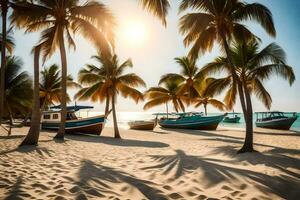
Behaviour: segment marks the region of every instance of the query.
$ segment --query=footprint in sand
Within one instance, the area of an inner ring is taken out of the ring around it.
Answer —
[[[173,194],[167,195],[172,199],[184,199],[183,196],[179,195],[181,194],[175,193],[171,193]]]
[[[221,189],[229,191],[232,191],[233,189],[225,185],[224,186],[223,185]]]

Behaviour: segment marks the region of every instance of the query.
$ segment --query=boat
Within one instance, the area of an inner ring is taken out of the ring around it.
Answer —
[[[100,135],[105,123],[106,117],[107,116],[102,115],[84,118],[77,117],[75,113],[76,112],[83,109],[91,109],[94,107],[90,106],[80,106],[74,105],[76,106],[68,106],[67,109],[66,127],[65,128],[66,133],[72,133],[76,132],[81,133],[86,133]],[[59,129],[61,116],[60,110],[60,106],[54,106],[49,108],[52,110],[44,111],[42,114],[41,125],[42,123],[42,129],[58,130]]]
[[[273,112],[256,112],[257,117],[256,121],[256,125],[257,127],[273,129],[285,130],[289,130],[290,128],[297,119],[298,117],[296,112],[288,113],[276,111],[271,111]],[[292,116],[287,116],[290,115]]]
[[[219,115],[213,116],[204,116],[203,113],[191,112],[187,112],[183,113],[157,113],[153,115],[160,116],[166,116],[159,119],[158,122],[159,125],[164,128],[184,129],[205,130],[216,130],[219,124],[223,119],[226,114]]]
[[[239,122],[241,118],[242,117],[240,117],[237,115],[241,113],[237,113],[233,112],[231,113],[227,113],[227,116],[224,117],[223,122],[228,123],[239,123]]]
[[[139,130],[153,130],[157,124],[157,121],[155,120],[140,120],[138,121],[132,121],[128,122],[128,124],[130,128],[130,129]]]

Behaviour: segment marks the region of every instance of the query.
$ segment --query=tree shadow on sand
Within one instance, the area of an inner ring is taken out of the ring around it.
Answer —
[[[187,155],[184,151],[180,150],[176,150],[174,155],[155,155],[151,156],[152,160],[158,164],[150,167],[142,168],[142,170],[157,170],[165,175],[175,171],[174,179],[180,178],[183,174],[192,172],[196,170],[201,170],[203,173],[202,182],[208,187],[218,184],[222,182],[230,182],[238,179],[242,179],[248,183],[254,186],[263,193],[273,193],[285,199],[296,199],[300,194],[299,179],[285,175],[277,176],[272,176],[265,174],[245,169],[236,168],[224,165],[225,164],[229,164],[225,161],[216,159],[204,158],[199,156]]]
[[[179,129],[171,129],[161,128],[162,130],[171,131],[188,135],[202,136],[207,137],[219,137],[231,139],[243,140],[245,138],[241,137],[231,136],[224,134],[218,134],[218,132],[216,131],[207,131],[201,130]],[[221,132],[230,132],[227,130],[225,130]]]
[[[12,187],[7,191],[6,196],[4,199],[5,200],[20,200],[26,198],[30,198],[31,196],[31,195],[27,193],[22,190],[23,179],[22,176],[19,176]]]
[[[82,165],[79,172],[79,181],[75,184],[81,189],[77,189],[80,195],[83,195],[82,191],[93,196],[94,197],[102,197],[111,198],[113,197],[117,199],[120,197],[120,193],[125,192],[127,190],[132,191],[132,189],[136,189],[143,194],[146,198],[151,199],[167,199],[162,195],[162,191],[153,187],[157,184],[150,181],[144,180],[139,179],[134,176],[129,174],[110,167],[99,165],[89,160],[83,160]],[[116,183],[124,184],[125,183],[129,186],[125,188],[121,188],[120,192],[118,190],[115,186]],[[77,199],[83,198],[83,196],[78,196],[77,195]]]
[[[168,147],[169,145],[165,143],[153,141],[131,140],[133,139],[117,139],[109,137],[104,136],[98,137],[100,136],[88,135],[78,135],[73,134],[71,135],[69,134],[65,136],[65,137],[71,140],[78,141],[95,143],[99,143],[111,145],[115,146],[132,147],[140,147],[159,148]]]
[[[25,137],[25,135],[13,135],[7,136],[9,135],[3,136],[1,134],[0,139],[0,140],[3,139],[16,139]]]
[[[52,154],[50,154],[54,151],[48,149],[48,148],[36,146],[20,146],[22,147],[19,147],[9,150],[4,151],[0,151],[0,155],[7,155],[14,152],[27,153],[36,152],[41,156],[45,157],[46,156],[50,156],[51,158]]]
[[[289,153],[289,149],[278,148],[274,150],[273,149],[262,152],[263,153],[257,152],[249,153],[237,155],[234,146],[230,146],[226,145],[227,146],[222,146],[218,147],[217,146],[215,150],[213,150],[211,154],[219,154],[228,156],[228,157],[232,159],[228,162],[232,164],[237,164],[243,161],[245,161],[252,165],[264,165],[278,170],[287,174],[300,180],[300,174],[298,174],[290,170],[290,168],[294,169],[295,170],[300,171],[300,159],[299,159],[285,155],[285,154]],[[294,151],[298,151],[298,156],[300,152],[300,151],[296,150]],[[300,190],[300,185],[299,188]]]

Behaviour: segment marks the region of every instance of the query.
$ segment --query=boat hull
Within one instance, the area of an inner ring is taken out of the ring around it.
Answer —
[[[197,116],[185,117],[181,119],[172,120],[168,119],[161,120],[158,122],[160,126],[164,128],[183,129],[203,130],[216,130],[216,129],[221,121],[223,120],[224,116],[225,115],[222,115],[218,116]]]
[[[75,120],[67,120],[66,123],[66,127],[65,129],[66,133],[73,133],[77,132],[80,133],[84,133],[100,135],[104,126],[105,120],[104,116],[98,116],[94,117]],[[60,125],[60,122],[58,121],[43,121],[42,124],[42,129],[58,130]]]
[[[256,121],[256,126],[262,128],[276,129],[281,130],[289,130],[290,128],[296,120],[297,118],[297,116],[293,117],[291,117],[279,119],[270,120],[266,121]]]
[[[130,129],[139,130],[153,130],[155,128],[156,124],[154,121],[145,121],[141,122],[138,121],[134,122],[129,122],[128,124],[130,128]]]
[[[223,122],[228,123],[239,123],[240,119],[240,117],[236,117],[232,118],[228,117],[225,117],[223,121]]]

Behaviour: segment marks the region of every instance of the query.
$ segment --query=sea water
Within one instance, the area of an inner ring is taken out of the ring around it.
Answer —
[[[120,127],[125,128],[129,128],[127,123],[130,121],[137,120],[150,120],[155,118],[155,116],[150,112],[117,112],[117,120]],[[224,127],[233,128],[244,128],[245,126],[245,122],[243,117],[241,117],[241,119],[239,123],[227,123],[221,122],[220,125]],[[98,115],[103,113],[91,111],[89,112],[82,112],[78,113],[79,116],[84,117],[89,117]],[[291,128],[291,130],[298,131],[300,131],[300,113],[297,113],[298,117],[299,116],[297,120],[296,120]],[[110,114],[107,120],[106,126],[112,127],[113,123],[112,114]],[[220,113],[211,113],[208,115],[218,115],[222,113]],[[254,113],[253,118],[253,122],[257,121],[256,120],[256,116]],[[254,125],[255,127],[255,122]]]

